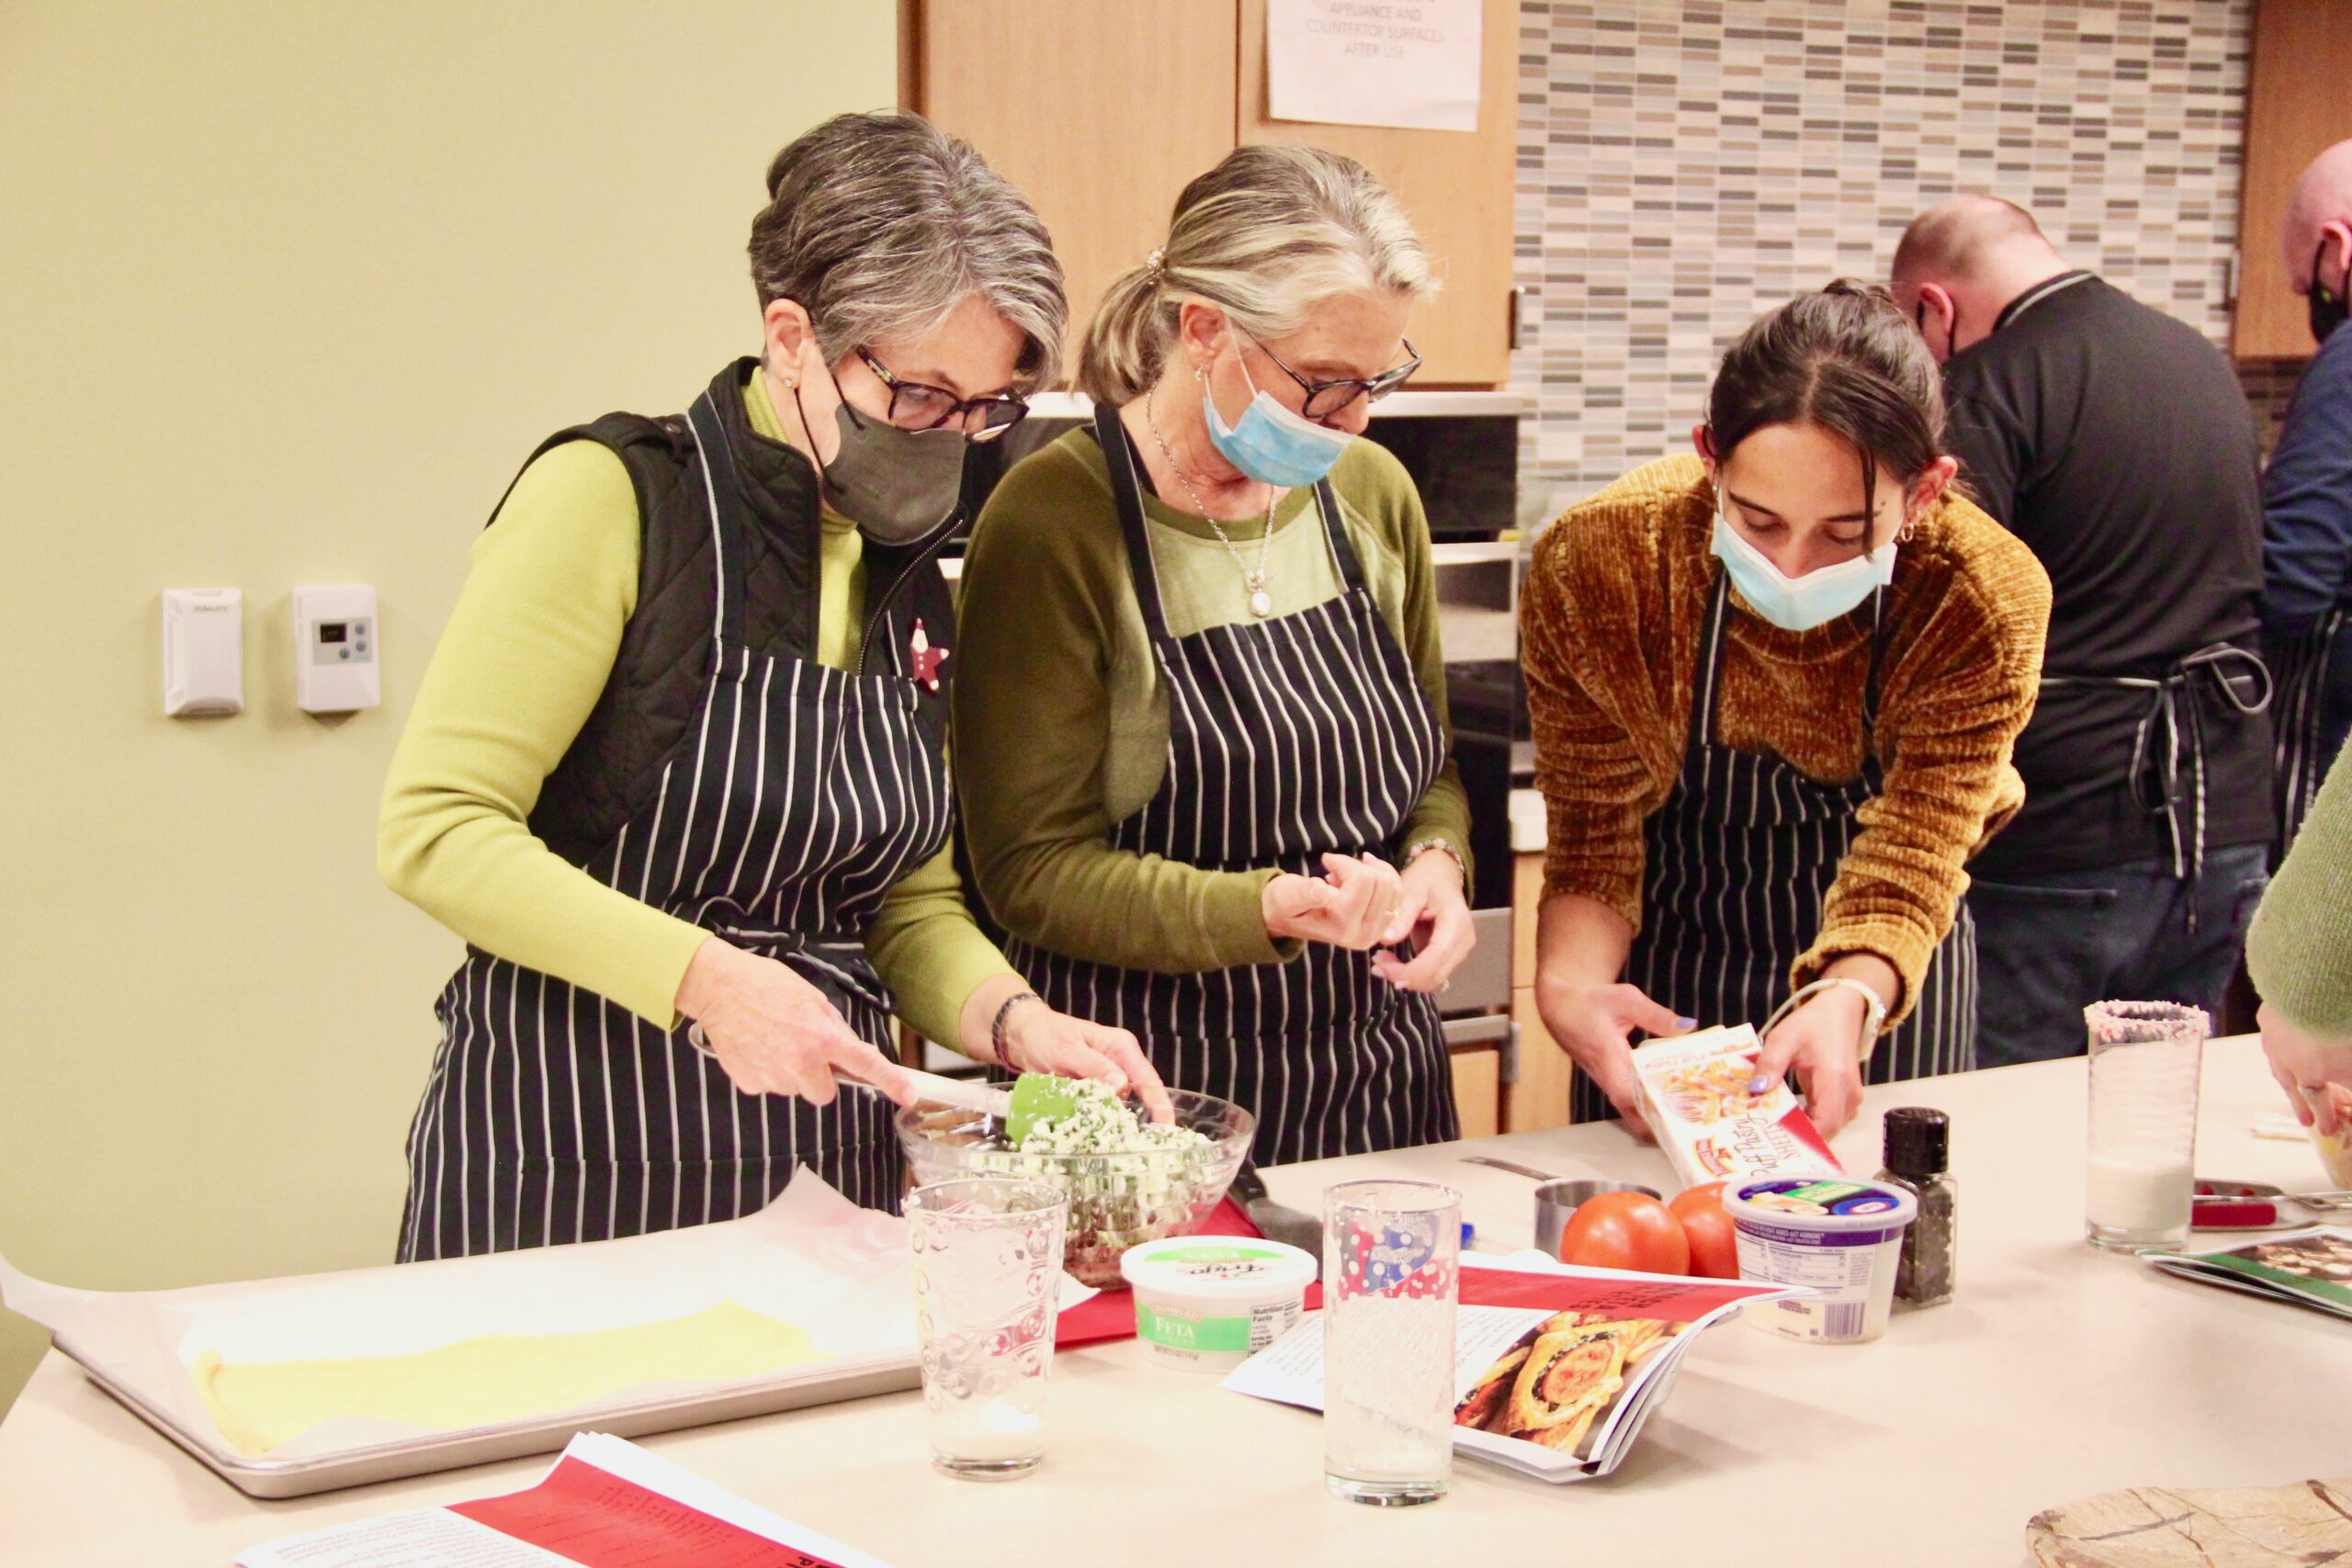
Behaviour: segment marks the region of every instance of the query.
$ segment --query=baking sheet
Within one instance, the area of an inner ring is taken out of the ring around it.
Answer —
[[[278,1498],[557,1449],[583,1425],[630,1436],[916,1386],[920,1382],[910,1263],[904,1220],[856,1207],[806,1168],[767,1209],[745,1219],[630,1238],[397,1267],[153,1292],[95,1292],[38,1281],[0,1261],[0,1303],[51,1328],[58,1347],[131,1409],[244,1492]],[[449,1433],[356,1417],[323,1422],[263,1456],[238,1454],[217,1430],[190,1374],[206,1351],[239,1362],[401,1356],[487,1335],[593,1332],[686,1316],[729,1301],[802,1328],[828,1359],[743,1380],[643,1383],[604,1399],[492,1427]]]

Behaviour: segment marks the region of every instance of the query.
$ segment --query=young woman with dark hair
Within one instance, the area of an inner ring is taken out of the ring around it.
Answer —
[[[1853,1118],[1863,1084],[1973,1066],[1975,999],[1963,863],[2022,801],[2010,746],[2031,711],[2050,602],[2049,582],[2032,555],[1954,489],[1935,363],[1884,293],[1841,281],[1758,321],[1725,354],[1690,456],[1645,466],[1566,513],[1539,544],[1523,598],[1523,654],[1550,835],[1540,931],[1539,1009],[1580,1070],[1572,1092],[1576,1117],[1640,1116],[1629,1053],[1631,1033],[1781,1019],[1765,1038],[1758,1085],[1794,1070],[1826,1133]]]

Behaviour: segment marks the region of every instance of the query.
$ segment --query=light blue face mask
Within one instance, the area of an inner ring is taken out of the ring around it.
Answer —
[[[1815,570],[1798,578],[1789,578],[1738,532],[1727,519],[1719,490],[1710,552],[1720,560],[1748,606],[1770,623],[1785,630],[1801,631],[1820,626],[1855,609],[1876,590],[1892,582],[1896,551],[1894,540],[1859,558]]]
[[[1310,485],[1323,479],[1354,437],[1306,418],[1256,387],[1244,364],[1241,369],[1254,394],[1238,422],[1228,428],[1218,411],[1205,378],[1202,377],[1204,409],[1209,439],[1219,454],[1241,472],[1261,482],[1289,489]]]

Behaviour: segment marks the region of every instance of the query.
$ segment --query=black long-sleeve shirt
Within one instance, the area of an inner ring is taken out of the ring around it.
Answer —
[[[2250,407],[2227,360],[2199,332],[2085,273],[2053,277],[2013,301],[1992,335],[1952,358],[1945,368],[1952,444],[1968,491],[2034,551],[2051,578],[2054,597],[2043,673],[2052,677],[2161,677],[2182,658],[2220,642],[2258,649],[2257,602],[2264,584],[2257,437]],[[2167,821],[2135,801],[2131,784],[2135,739],[2152,701],[2146,690],[2047,682],[2015,756],[2028,791],[2024,810],[1973,863],[1973,874],[1992,881],[2155,860],[2170,863],[2174,845]],[[2267,841],[2274,833],[2268,716],[2242,715],[2201,676],[2191,687],[2206,754],[2205,842],[2209,848]],[[2178,757],[2182,790],[2192,787],[2186,697]],[[2182,802],[2182,829],[2193,828],[2194,797]],[[2161,758],[2162,726],[2149,739]]]

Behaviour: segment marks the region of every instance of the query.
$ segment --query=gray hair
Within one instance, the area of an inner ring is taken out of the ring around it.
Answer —
[[[810,315],[820,350],[829,364],[869,344],[920,338],[935,330],[967,298],[979,297],[1025,336],[1019,369],[1027,389],[1050,382],[1058,371],[1068,310],[1062,274],[1046,230],[1028,202],[970,146],[913,114],[884,111],[835,116],[779,151],[768,170],[769,204],[753,220],[748,253],[762,309],[779,298],[797,301]]]
[[[1332,152],[1295,144],[1272,143],[1240,147],[1187,186],[1176,203],[1164,247],[1111,282],[1089,328],[1080,358],[1079,385],[1097,400],[1121,404],[1139,395],[1156,380],[1178,333],[1182,305],[1193,299],[1216,306],[1242,331],[1259,339],[1278,338],[1301,328],[1317,305],[1338,295],[1379,290],[1419,298],[1436,289],[1428,255],[1399,203],[1360,163]]]

